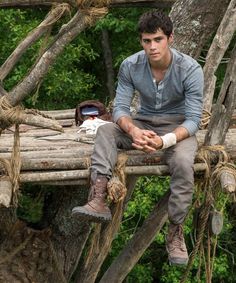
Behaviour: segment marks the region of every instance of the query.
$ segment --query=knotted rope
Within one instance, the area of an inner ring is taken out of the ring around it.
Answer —
[[[209,123],[211,118],[211,114],[208,110],[204,109],[203,110],[200,126],[200,129],[206,129]]]
[[[14,139],[13,148],[10,160],[4,158],[0,158],[0,162],[3,166],[7,175],[8,175],[10,180],[12,184],[12,202],[15,207],[18,201],[19,183],[21,165],[20,152],[20,141],[19,128],[19,124],[23,122],[23,116],[26,114],[41,115],[41,116],[49,118],[49,116],[44,114],[37,110],[33,109],[25,109],[21,106],[12,107],[8,101],[5,96],[0,98],[0,119],[5,128],[9,128],[13,125],[15,125]],[[0,136],[1,134],[3,129],[0,129]]]
[[[214,192],[215,186],[219,179],[223,164],[226,165],[229,159],[229,158],[223,146],[219,145],[214,146],[206,146],[202,147],[199,151],[199,158],[205,163],[207,168],[205,172],[205,176],[204,181],[202,185],[205,196],[203,203],[204,204],[199,216],[200,220],[200,223],[196,242],[192,252],[190,255],[189,261],[180,283],[186,282],[189,272],[192,267],[194,259],[196,255],[199,250],[206,230],[210,212],[212,206],[215,200],[214,197]],[[216,165],[215,170],[212,170],[211,164],[212,156],[216,157],[214,156],[217,155],[218,160]],[[229,169],[231,173],[234,169],[234,174],[236,174],[235,168],[233,169],[230,166]],[[228,167],[224,167],[224,170],[227,170]]]
[[[111,0],[77,0],[78,7],[80,10],[85,16],[85,21],[88,25],[92,25],[97,19],[102,17],[106,15],[108,12],[108,8],[106,7],[110,4]]]
[[[115,203],[119,202],[125,198],[127,192],[126,185],[126,178],[125,173],[124,171],[126,162],[128,158],[129,157],[125,154],[119,154],[117,164],[114,170],[113,176],[109,182],[108,183],[107,187],[108,191],[108,195],[109,199]]]

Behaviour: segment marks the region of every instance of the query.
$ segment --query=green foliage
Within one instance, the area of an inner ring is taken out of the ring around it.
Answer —
[[[99,31],[103,29],[107,29],[110,33],[110,38],[111,46],[113,57],[113,64],[117,71],[119,67],[121,62],[128,56],[142,49],[140,45],[136,27],[137,27],[137,21],[139,17],[146,9],[138,9],[130,8],[128,9],[115,9],[111,10],[109,14],[98,22],[95,28],[95,31]]]
[[[19,199],[19,205],[17,211],[19,218],[29,223],[38,223],[40,220],[42,216],[43,200],[42,195],[40,194],[36,195],[31,193],[22,194]]]
[[[71,43],[73,44],[67,46],[62,54],[56,60],[49,72],[45,77],[43,82],[36,88],[34,94],[26,99],[25,104],[28,107],[33,107],[41,109],[59,109],[75,107],[81,101],[94,98],[96,95],[96,88],[100,85],[98,80],[93,72],[93,68],[88,68],[88,64],[92,64],[99,55],[92,45],[87,39],[85,32],[79,37]],[[37,13],[30,10],[26,11],[14,10],[0,11],[0,41],[5,43],[1,45],[0,54],[0,63],[1,65],[16,47],[22,39],[41,22],[46,13],[41,11]],[[44,37],[28,49],[22,57],[14,69],[4,82],[4,86],[8,91],[23,79],[39,56],[38,54],[44,45],[52,40],[53,36],[57,28],[55,27],[48,39]]]

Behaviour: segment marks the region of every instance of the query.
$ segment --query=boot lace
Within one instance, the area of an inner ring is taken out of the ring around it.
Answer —
[[[178,225],[173,233],[169,241],[171,242],[171,248],[172,250],[176,249],[180,249],[180,250],[184,251],[186,250],[183,234],[183,227],[180,225]]]

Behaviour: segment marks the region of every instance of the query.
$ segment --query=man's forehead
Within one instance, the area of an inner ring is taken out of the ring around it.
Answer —
[[[156,32],[152,33],[147,33],[145,32],[141,33],[141,37],[144,38],[153,38],[161,36],[165,36],[164,31],[163,33],[162,29],[158,29]]]

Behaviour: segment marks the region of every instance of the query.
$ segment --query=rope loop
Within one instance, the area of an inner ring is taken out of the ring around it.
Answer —
[[[200,129],[206,129],[210,121],[212,113],[205,109],[203,109],[202,117],[201,120],[200,125]]]

